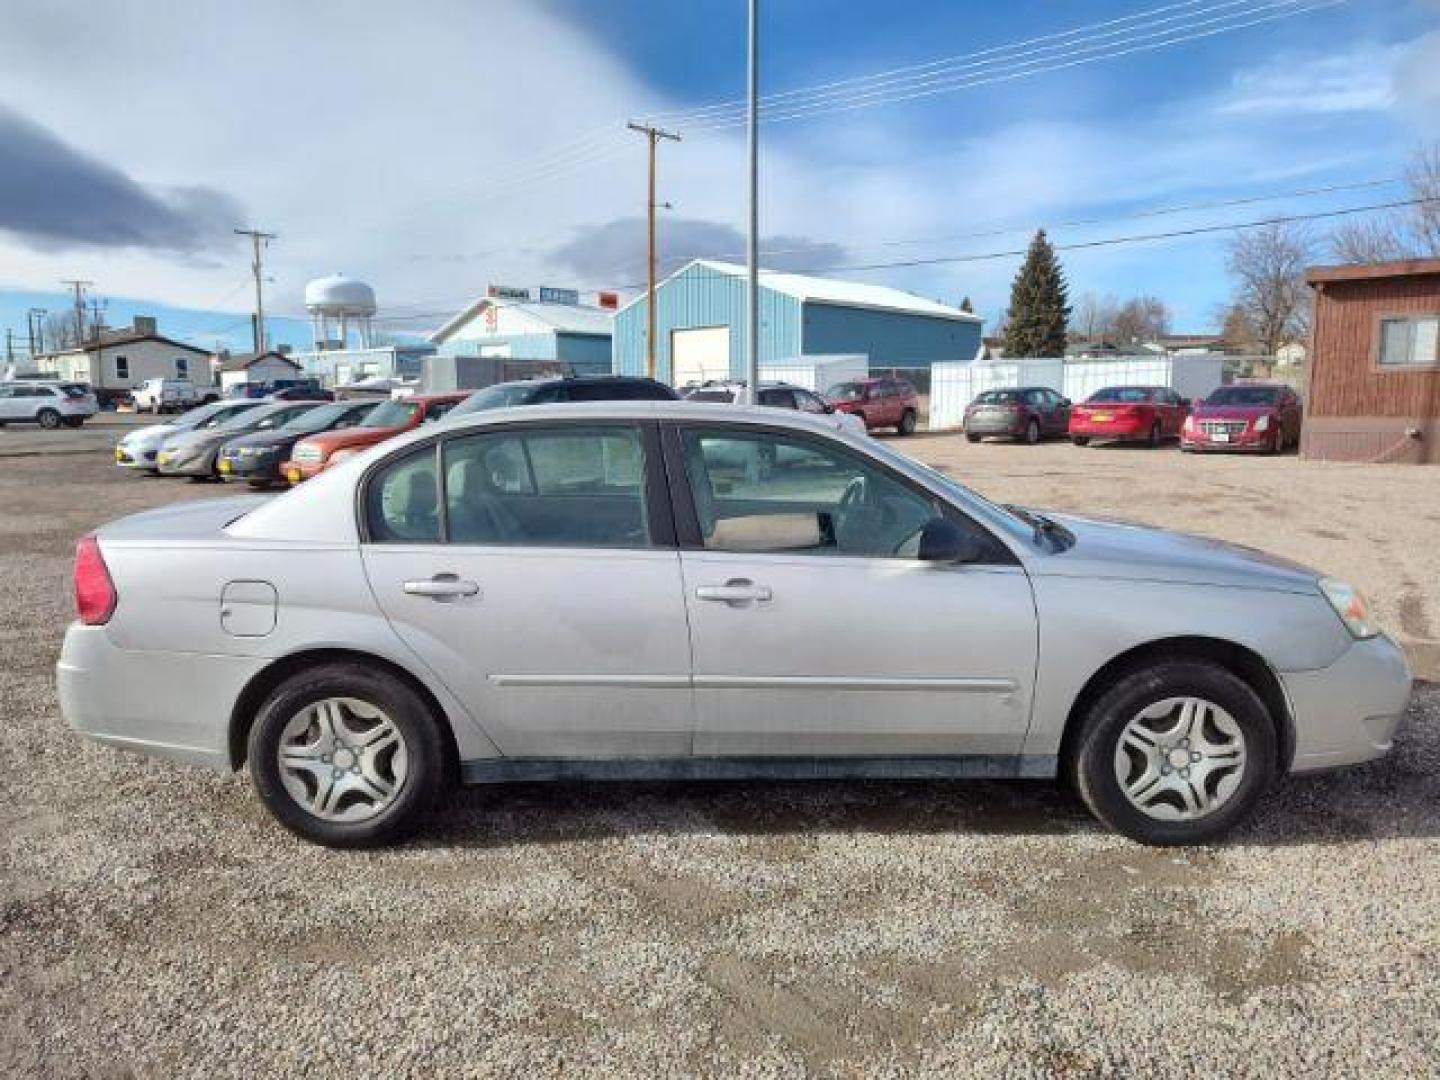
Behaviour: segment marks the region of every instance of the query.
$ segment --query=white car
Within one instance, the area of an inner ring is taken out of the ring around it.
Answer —
[[[281,496],[184,502],[113,522],[80,542],[74,578],[80,619],[68,629],[58,666],[59,702],[71,725],[103,743],[226,770],[245,765],[271,813],[297,834],[336,847],[381,844],[414,828],[447,780],[975,777],[1069,778],[1101,821],[1146,843],[1209,841],[1247,818],[1277,775],[1361,762],[1387,753],[1410,694],[1407,664],[1348,585],[1254,550],[1148,528],[1002,507],[825,415],[720,405],[630,401],[498,409],[393,437]]]
[[[160,449],[165,440],[180,433],[219,426],[243,412],[259,407],[266,403],[260,399],[221,400],[198,407],[178,416],[166,423],[155,424],[132,430],[119,440],[114,450],[116,466],[159,474],[157,458]]]
[[[98,412],[98,399],[86,384],[72,382],[22,379],[0,383],[0,425],[19,422],[33,422],[46,429],[54,429],[64,426],[78,428],[89,418]]]
[[[805,388],[782,382],[761,381],[759,406],[795,410],[816,415],[827,414],[835,416],[846,429],[856,434],[864,435],[868,432],[863,419],[838,410],[821,396]],[[746,382],[742,380],[726,380],[686,388],[683,394],[684,400],[702,403],[723,403],[740,404],[746,400]]]
[[[182,411],[193,406],[201,399],[194,385],[185,380],[158,378],[150,378],[131,391],[131,396],[136,412],[149,412],[153,414]]]

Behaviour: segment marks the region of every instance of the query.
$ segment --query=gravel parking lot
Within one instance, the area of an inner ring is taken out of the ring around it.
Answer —
[[[1145,849],[1101,831],[1070,796],[1038,783],[575,785],[460,792],[449,799],[421,839],[400,850],[344,855],[301,844],[270,822],[242,776],[219,777],[93,747],[62,726],[51,672],[70,607],[68,572],[74,537],[103,520],[147,506],[217,493],[209,486],[117,474],[100,451],[9,458],[0,439],[0,554],[4,767],[0,772],[0,1066],[13,1075],[429,1074],[979,1074],[1436,1075],[1440,1058],[1440,686],[1423,685],[1389,758],[1349,772],[1281,783],[1252,824],[1223,846],[1179,852]],[[1117,514],[1275,549],[1356,581],[1405,643],[1417,671],[1440,678],[1440,476],[1434,470],[1184,457],[1173,451],[965,444],[958,436],[924,436],[902,445],[994,497],[1063,509]]]

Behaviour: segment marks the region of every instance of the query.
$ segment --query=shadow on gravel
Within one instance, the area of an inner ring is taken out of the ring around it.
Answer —
[[[655,834],[755,836],[821,834],[863,834],[1033,836],[1104,833],[1075,796],[1057,783],[1041,781],[866,781],[516,784],[464,789],[447,798],[415,841],[419,846],[500,847]],[[1326,774],[1282,778],[1262,803],[1255,818],[1221,844],[1281,847],[1440,836],[1440,726],[1417,709],[1399,733],[1395,750],[1379,762]]]

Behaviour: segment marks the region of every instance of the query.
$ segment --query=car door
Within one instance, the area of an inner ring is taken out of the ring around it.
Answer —
[[[437,439],[380,465],[365,481],[363,559],[375,596],[399,636],[468,707],[504,755],[530,758],[677,757],[689,754],[692,730],[689,641],[678,559],[654,424],[578,422],[520,423]]]
[[[18,387],[13,384],[0,385],[0,422],[21,418],[19,410],[24,404],[17,397]]]
[[[955,508],[858,452],[824,436],[758,426],[710,426],[696,422],[666,428],[667,470],[675,487],[683,578],[693,658],[696,756],[870,756],[1015,754],[1026,731],[1036,659],[1036,616],[1028,577],[1005,547]],[[986,556],[974,564],[938,566],[915,558],[919,529],[939,514],[974,532]]]

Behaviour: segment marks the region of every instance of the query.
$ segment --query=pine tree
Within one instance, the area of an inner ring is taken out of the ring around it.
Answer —
[[[959,308],[962,312],[971,313],[973,314],[974,310],[972,302],[969,296],[967,295],[962,298]]]
[[[1026,258],[1013,283],[1010,306],[1007,315],[1003,347],[1007,357],[1060,357],[1064,355],[1067,341],[1067,326],[1070,313],[1067,294],[1068,287],[1053,248],[1042,229],[1037,232],[1030,245]]]

